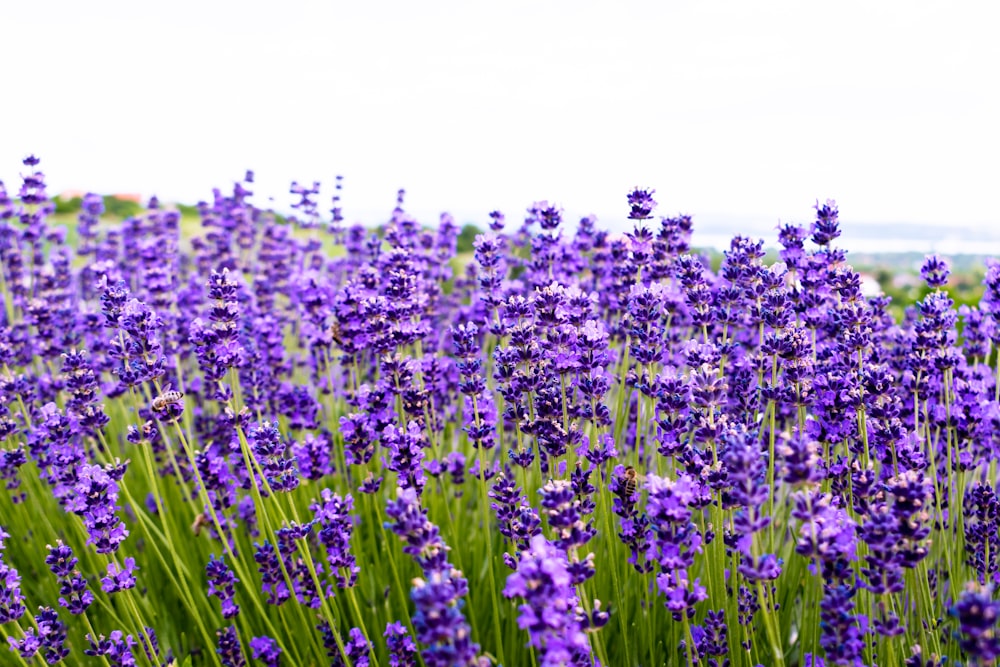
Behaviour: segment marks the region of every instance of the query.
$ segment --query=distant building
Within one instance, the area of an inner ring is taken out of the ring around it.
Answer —
[[[879,282],[874,276],[866,273],[860,273],[860,289],[863,296],[868,297],[876,296],[883,293],[883,291]]]

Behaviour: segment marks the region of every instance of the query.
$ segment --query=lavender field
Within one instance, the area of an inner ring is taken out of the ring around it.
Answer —
[[[567,220],[558,206],[538,201],[523,214],[492,212],[470,258],[457,258],[458,225],[446,214],[429,226],[407,214],[403,191],[382,233],[343,220],[339,179],[329,208],[316,187],[295,185],[291,218],[252,205],[253,174],[199,205],[196,231],[154,198],[134,217],[107,215],[101,196],[87,195],[71,230],[56,224],[39,159],[25,158],[20,183],[0,184],[0,437],[0,665],[533,666],[992,666],[1000,655],[998,582],[1000,414],[1000,264],[988,264],[981,304],[957,308],[945,290],[950,266],[929,255],[920,274],[931,291],[896,320],[887,297],[861,295],[861,278],[842,249],[836,202],[816,203],[811,225],[782,225],[775,240],[734,236],[718,270],[689,246],[695,217],[662,215],[651,188],[621,194],[632,232],[611,236],[595,219]],[[765,262],[765,243],[780,245],[779,261]]]

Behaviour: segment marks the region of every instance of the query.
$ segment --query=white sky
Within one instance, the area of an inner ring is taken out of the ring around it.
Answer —
[[[810,219],[815,199],[837,198],[844,221],[906,222],[1000,229],[996,196],[1000,187],[1000,45],[1000,4],[892,0],[853,2],[457,2],[217,2],[212,0],[161,2],[4,2],[0,15],[0,57],[5,73],[0,110],[0,177],[13,189],[23,154],[38,153],[54,193],[67,188],[152,194],[189,203],[209,197],[212,186],[229,187],[249,166],[259,175],[255,191],[286,205],[290,180],[324,183],[323,208],[328,209],[334,174],[345,174],[344,206],[349,221],[380,222],[392,208],[397,187],[407,188],[407,209],[429,223],[443,210],[482,224],[495,207],[517,220],[534,199],[561,203],[571,217],[595,212],[605,225],[619,225],[626,215],[625,193],[634,185],[656,187],[660,214],[691,213],[698,220],[744,224]]]

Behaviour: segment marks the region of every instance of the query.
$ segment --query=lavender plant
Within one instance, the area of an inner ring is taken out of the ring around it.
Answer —
[[[837,204],[817,204],[813,223],[780,227],[778,261],[769,264],[762,240],[735,237],[717,270],[690,248],[691,216],[655,217],[654,190],[637,187],[625,197],[632,231],[615,237],[586,217],[573,230],[555,204],[535,202],[516,231],[494,210],[470,257],[456,257],[457,226],[448,214],[432,229],[408,215],[402,190],[381,235],[345,221],[339,176],[329,223],[319,213],[320,184],[291,186],[296,214],[288,220],[253,203],[253,174],[198,205],[198,229],[153,199],[140,215],[116,221],[91,194],[68,232],[55,219],[38,158],[28,157],[20,185],[0,189],[0,636],[0,664],[452,666],[521,665],[992,665],[1000,658],[998,450],[1000,435],[1000,262],[987,266],[982,303],[956,309],[948,292],[949,264],[934,255],[921,267],[928,294],[894,321],[886,297],[866,297],[842,249]]]

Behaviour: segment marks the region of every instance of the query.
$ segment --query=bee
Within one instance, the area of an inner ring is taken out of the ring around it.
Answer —
[[[621,481],[626,495],[630,497],[636,493],[638,479],[639,475],[635,468],[631,466],[625,468]]]
[[[151,407],[154,412],[162,412],[170,405],[176,405],[182,403],[185,395],[182,392],[174,390],[167,390],[162,393],[153,400],[151,404]]]
[[[205,513],[201,513],[196,516],[194,521],[191,526],[191,530],[195,536],[199,536],[203,528],[210,523],[208,518]]]
[[[640,474],[634,467],[628,465],[618,479],[620,487],[616,494],[624,501],[628,503],[634,502],[633,499],[637,492],[638,484],[644,480],[645,476]]]
[[[343,347],[342,333],[340,325],[338,321],[334,321],[331,325],[329,330],[331,338],[338,346]]]

